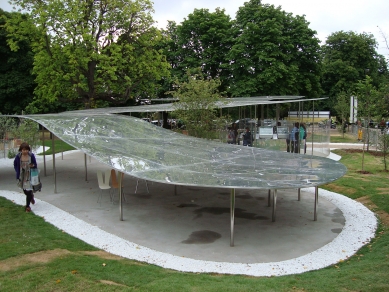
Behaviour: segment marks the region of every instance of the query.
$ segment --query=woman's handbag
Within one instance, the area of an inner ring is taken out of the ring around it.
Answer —
[[[42,187],[42,183],[40,182],[39,171],[37,168],[31,168],[30,171],[30,180],[32,188],[34,193],[38,191],[41,191]]]

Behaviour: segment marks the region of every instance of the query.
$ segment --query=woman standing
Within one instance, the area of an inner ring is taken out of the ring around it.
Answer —
[[[244,135],[243,136],[243,146],[247,146],[251,147],[252,145],[252,138],[251,133],[249,127],[246,127],[246,131]]]
[[[299,131],[300,145],[302,145],[304,152],[305,155],[306,153],[306,139],[307,135],[306,131],[306,127],[304,123],[301,123],[300,126]]]
[[[16,174],[16,179],[19,180],[18,185],[22,188],[24,193],[26,196],[26,202],[25,211],[30,212],[31,210],[30,203],[35,204],[33,192],[30,180],[30,168],[37,168],[37,163],[34,155],[31,151],[30,147],[27,143],[23,142],[19,148],[19,152],[16,156],[14,160],[14,167]]]

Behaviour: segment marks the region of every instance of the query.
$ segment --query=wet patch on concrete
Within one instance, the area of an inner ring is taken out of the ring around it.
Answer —
[[[337,217],[339,218],[334,218],[333,217],[332,222],[337,223],[344,225],[345,225],[345,218],[343,217]]]
[[[331,232],[338,234],[340,234],[342,230],[342,228],[335,228],[330,230],[333,231]]]
[[[199,207],[199,205],[195,204],[189,204],[191,203],[187,204],[183,203],[185,204],[181,204],[176,207],[180,208],[193,207]]]
[[[139,193],[141,194],[135,194],[131,195],[131,196],[141,199],[151,199],[152,197],[152,195],[150,194],[143,194]]]
[[[344,225],[345,223],[345,219],[343,215],[343,214],[339,208],[336,208],[333,213],[328,212],[324,214],[324,216],[329,217],[333,218],[332,219],[331,221],[335,223],[338,223]]]
[[[202,207],[204,208],[197,209],[193,211],[196,215],[195,219],[200,218],[202,217],[204,213],[208,213],[214,215],[230,214],[230,208],[216,207]],[[266,216],[261,216],[254,213],[247,213],[245,209],[237,208],[235,210],[235,218],[239,218],[253,220],[267,220],[270,218]]]
[[[340,209],[339,208],[335,208],[333,212],[328,212],[324,213],[324,216],[329,217],[337,217],[342,216],[343,218],[343,215]]]
[[[266,199],[263,197],[257,197],[254,199],[262,201]]]
[[[207,230],[200,230],[202,231],[198,231],[192,232],[192,233],[189,237],[189,238],[181,242],[181,243],[188,244],[209,244],[215,242],[216,240],[221,238],[221,235],[218,233],[213,231]]]
[[[200,188],[185,188],[188,190],[192,191],[196,191],[197,192],[201,190]]]
[[[246,194],[244,195],[236,195],[236,198],[245,199],[250,199],[254,198],[250,195]]]

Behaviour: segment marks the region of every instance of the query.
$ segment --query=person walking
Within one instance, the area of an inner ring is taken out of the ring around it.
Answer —
[[[230,127],[228,128],[228,132],[227,143],[230,144],[236,144],[235,141],[236,141],[235,134],[232,128]]]
[[[301,123],[299,129],[300,148],[301,150],[301,146],[303,149],[305,155],[306,153],[306,128],[304,124],[305,123]]]
[[[243,136],[243,146],[247,146],[251,147],[252,145],[252,137],[249,127],[246,127],[246,131],[244,135]]]
[[[358,140],[359,142],[362,141],[363,137],[362,124],[360,120],[359,119],[357,123],[358,129]]]
[[[291,153],[299,153],[299,124],[300,123],[296,122],[290,134],[291,148]]]
[[[14,160],[14,167],[16,174],[16,178],[18,181],[18,185],[23,191],[26,196],[26,200],[25,211],[27,212],[31,212],[30,204],[35,204],[35,201],[32,186],[30,180],[30,170],[33,168],[37,168],[37,164],[36,159],[34,155],[31,151],[30,146],[24,141],[19,148],[19,152],[16,156]]]
[[[238,130],[237,125],[238,124],[234,123],[232,125],[232,130],[234,134],[234,137],[233,144],[237,144],[238,140]]]

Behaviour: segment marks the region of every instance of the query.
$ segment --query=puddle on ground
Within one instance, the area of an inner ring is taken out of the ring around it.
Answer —
[[[187,240],[182,241],[181,243],[190,244],[207,244],[215,242],[217,239],[221,238],[221,235],[218,233],[213,231],[207,230],[201,230],[203,231],[198,231],[192,232],[192,233]]]
[[[254,199],[258,200],[262,200],[261,201],[266,199],[263,197],[257,197]]]
[[[230,214],[230,208],[216,207],[202,207],[204,208],[197,209],[193,211],[196,215],[195,219],[202,217],[204,213],[209,213],[215,215]],[[270,218],[266,216],[261,216],[254,213],[250,213],[246,212],[246,210],[240,208],[236,208],[235,211],[235,216],[236,218],[240,218],[252,220],[267,220]]]
[[[250,199],[254,198],[250,195],[246,194],[247,195],[236,195],[236,198],[245,199]]]
[[[145,194],[140,193],[136,194],[132,194],[129,196],[134,197],[140,199],[151,199],[152,197],[152,195],[150,194]]]
[[[333,217],[332,222],[337,223],[344,225],[345,225],[345,218],[343,217],[337,217],[339,218],[334,218]]]
[[[329,217],[338,217],[343,216],[343,214],[339,208],[335,208],[333,212],[328,212],[324,213],[324,216]]]
[[[340,234],[342,230],[342,228],[335,228],[330,230],[334,233]]]
[[[331,222],[338,223],[344,225],[345,225],[345,219],[343,215],[343,214],[339,208],[335,208],[333,212],[328,212],[324,214],[324,216],[332,218]]]
[[[184,204],[181,204],[177,206],[178,208],[193,207],[199,207],[199,205],[195,204],[189,204],[191,203],[187,204],[183,203]]]

